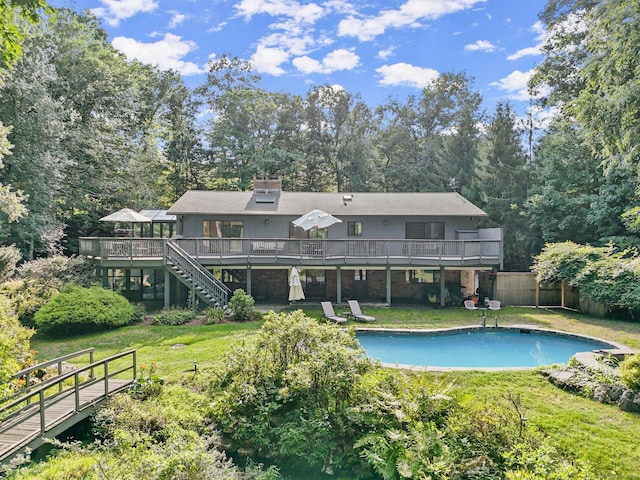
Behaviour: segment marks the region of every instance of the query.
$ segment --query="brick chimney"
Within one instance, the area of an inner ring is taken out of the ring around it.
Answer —
[[[282,188],[282,176],[275,177],[259,176],[254,175],[253,178],[254,193],[273,194],[280,193]]]

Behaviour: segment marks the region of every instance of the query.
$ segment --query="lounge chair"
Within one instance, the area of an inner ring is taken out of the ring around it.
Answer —
[[[360,306],[358,300],[349,300],[348,302],[351,313],[348,315],[358,321],[371,322],[375,321],[375,317],[363,314]]]
[[[321,318],[325,318],[329,320],[333,321],[339,324],[347,323],[348,319],[337,315],[335,313],[331,302],[327,301],[325,302],[321,302],[321,304],[323,311]]]

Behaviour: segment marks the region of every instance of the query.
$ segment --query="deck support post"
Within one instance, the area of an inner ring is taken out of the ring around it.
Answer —
[[[251,265],[247,265],[246,278],[247,286],[246,284],[247,290],[246,294],[247,293],[248,295],[252,295],[252,272]]]
[[[386,302],[388,306],[391,306],[391,267],[387,264],[386,271]]]
[[[168,267],[165,267],[164,272],[164,308],[167,309],[171,306],[170,299],[170,293],[171,289],[170,286],[171,277],[169,272]]]
[[[342,302],[341,293],[342,288],[341,283],[341,270],[340,266],[336,266],[336,300],[338,304]]]
[[[441,307],[445,307],[446,301],[446,294],[445,273],[445,269],[442,265],[440,268],[440,305]]]

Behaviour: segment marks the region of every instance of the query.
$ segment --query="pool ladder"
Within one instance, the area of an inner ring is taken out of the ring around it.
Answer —
[[[482,327],[485,328],[486,326],[486,315],[484,309],[482,312]],[[497,328],[498,326],[498,317],[496,313],[495,318],[494,327]]]

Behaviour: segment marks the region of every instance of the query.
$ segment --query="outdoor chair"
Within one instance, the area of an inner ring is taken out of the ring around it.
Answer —
[[[321,302],[323,313],[321,317],[335,322],[341,324],[347,323],[348,319],[335,314],[333,306],[331,302],[327,301],[325,302]]]
[[[349,300],[348,303],[350,310],[349,316],[353,318],[358,321],[371,322],[375,322],[375,317],[368,315],[363,314],[360,306],[358,300]]]
[[[497,326],[497,324],[498,318],[497,313],[501,308],[501,302],[497,300],[490,300],[488,304],[488,309],[495,312],[495,326]]]
[[[465,309],[473,311],[475,310],[479,310],[479,309],[476,304],[473,300],[466,300],[465,299],[464,304]]]

